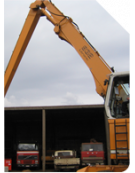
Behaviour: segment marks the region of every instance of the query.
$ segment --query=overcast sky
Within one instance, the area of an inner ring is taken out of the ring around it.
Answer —
[[[103,103],[103,99],[96,93],[94,80],[88,68],[73,47],[66,42],[59,39],[57,35],[53,32],[54,26],[43,16],[39,21],[25,52],[12,82],[5,97],[5,106],[43,106],[54,105],[101,104]],[[76,24],[78,24],[80,30],[97,50],[109,65],[114,67],[117,72],[124,71],[129,71],[129,33],[107,12],[94,0],[63,0],[52,0],[56,7],[67,16],[70,16]],[[24,1],[4,0],[4,70],[5,70],[20,33],[29,10],[29,5],[34,1],[30,0]]]

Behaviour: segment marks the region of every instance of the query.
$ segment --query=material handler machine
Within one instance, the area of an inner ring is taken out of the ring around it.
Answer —
[[[109,133],[110,143],[108,151],[108,156],[110,159],[110,163],[107,164],[110,165],[112,164],[111,160],[116,164],[118,168],[121,167],[124,171],[128,166],[117,165],[121,163],[129,165],[129,119],[130,121],[129,114],[129,72],[115,72],[114,69],[109,66],[94,47],[87,39],[79,29],[77,25],[73,21],[70,17],[65,16],[51,1],[47,0],[37,0],[30,5],[30,10],[19,37],[16,45],[9,62],[5,72],[4,81],[4,95],[6,95],[8,89],[27,46],[34,30],[41,16],[46,16],[49,21],[54,25],[54,31],[60,39],[64,40],[74,47],[75,49],[86,64],[90,70],[93,76],[95,83],[97,92],[104,100],[105,113],[108,118]],[[101,165],[102,167],[100,171],[105,169],[105,165]],[[95,172],[97,169],[95,167]],[[110,170],[112,167],[110,166]]]

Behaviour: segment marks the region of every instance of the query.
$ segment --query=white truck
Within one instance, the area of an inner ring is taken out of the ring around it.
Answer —
[[[80,162],[80,158],[76,158],[76,152],[72,150],[58,150],[60,151],[55,151],[54,156],[54,167],[55,171],[58,171],[62,169],[72,169],[77,170],[79,168]]]

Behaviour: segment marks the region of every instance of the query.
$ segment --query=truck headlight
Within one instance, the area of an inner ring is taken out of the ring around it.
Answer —
[[[38,164],[38,160],[35,160],[35,164]]]
[[[18,160],[17,163],[20,164],[20,160]]]

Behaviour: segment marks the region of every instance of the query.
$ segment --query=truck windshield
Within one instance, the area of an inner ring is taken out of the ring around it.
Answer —
[[[25,151],[29,150],[33,151],[34,150],[38,150],[38,146],[35,144],[29,144],[25,143],[22,143],[18,144],[18,150]]]
[[[58,152],[58,156],[70,156],[72,154],[69,152]]]
[[[103,145],[101,144],[82,144],[82,151],[103,151]]]

